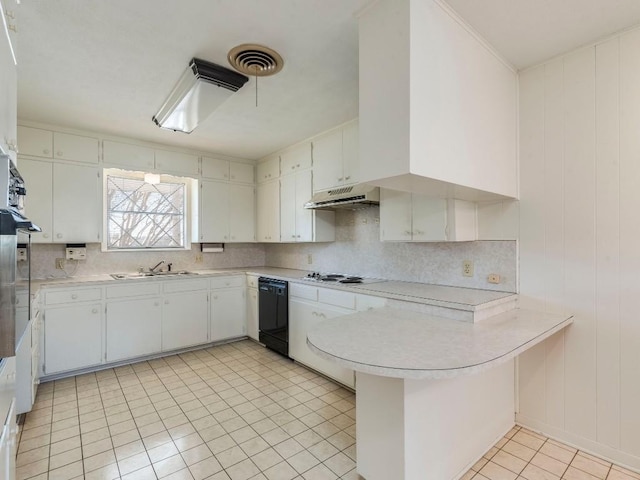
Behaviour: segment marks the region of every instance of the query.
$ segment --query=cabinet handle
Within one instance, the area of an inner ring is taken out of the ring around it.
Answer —
[[[293,166],[291,166],[291,168],[292,170],[296,168],[295,165]]]
[[[11,19],[15,19],[15,13],[11,10],[7,10],[5,14],[6,14],[7,17]]]
[[[318,315],[323,318],[326,318],[325,314],[321,313]]]
[[[45,155],[49,155],[50,153],[51,152],[47,149],[44,149],[43,152]]]
[[[223,238],[226,240],[227,238],[226,234]]]
[[[301,238],[301,235],[297,235],[297,238]]]
[[[295,238],[295,235],[291,235],[291,238]]]
[[[345,180],[350,180],[351,176],[347,176],[346,175]]]
[[[8,30],[13,31],[15,33],[17,33],[17,28],[15,24],[11,24],[9,22],[7,25]]]
[[[71,298],[75,300],[76,298],[77,300],[77,294],[73,294],[72,293]]]
[[[93,314],[97,314],[98,313],[98,309],[97,308],[93,308],[92,311]]]
[[[216,295],[213,296],[214,299],[218,299],[218,296]]]
[[[57,235],[56,233],[56,238],[60,239],[63,238],[63,235],[59,233]]]
[[[343,177],[339,177],[338,179],[339,183],[341,181],[343,181]]]
[[[412,232],[407,230],[403,233],[406,235],[411,235],[412,233]]]
[[[318,316],[318,313],[314,311],[312,313],[313,316]]]
[[[154,306],[159,306],[159,302],[155,301],[157,302],[154,302]]]
[[[49,234],[45,233],[44,235],[43,233],[43,238],[49,238]]]
[[[416,235],[424,235],[424,232],[419,230],[415,230],[417,231],[413,234]]]
[[[58,151],[57,150],[56,155],[59,157],[63,156],[63,152],[62,151]]]
[[[299,167],[300,167],[300,166],[299,162],[296,166]]]

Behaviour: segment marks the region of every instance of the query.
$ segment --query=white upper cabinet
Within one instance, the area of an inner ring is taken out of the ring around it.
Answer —
[[[99,140],[96,138],[59,132],[54,132],[42,129],[23,126],[18,126],[18,142],[19,152],[21,155],[51,158],[62,160],[95,164],[99,163]]]
[[[229,219],[229,236],[231,242],[253,242],[256,240],[255,231],[255,188],[251,185],[243,185],[229,184],[228,188],[229,196],[229,207],[228,211]]]
[[[266,158],[257,165],[257,182],[261,183],[277,179],[280,175],[280,157],[277,155]]]
[[[148,171],[154,169],[155,165],[155,157],[153,148],[136,145],[127,144],[105,140],[103,143],[103,158],[105,164],[123,167],[143,171]]]
[[[201,184],[200,207],[200,242],[255,242],[255,188],[251,185],[242,185],[230,183],[203,180]]]
[[[431,242],[460,241],[472,241],[477,240],[476,203],[461,200],[432,198],[421,195],[387,189],[382,188],[380,194],[380,237],[382,241]]]
[[[229,178],[231,182],[239,183],[254,184],[255,182],[255,169],[253,165],[249,164],[240,163],[234,162],[230,162],[229,167]]]
[[[25,208],[28,218],[42,229],[42,233],[34,233],[32,236],[32,242],[36,243],[51,242],[53,233],[53,164],[50,162],[21,158],[19,170],[26,180],[27,195],[25,199]]]
[[[296,171],[311,168],[312,164],[311,143],[306,143],[287,150],[280,155],[280,167],[281,175],[284,175],[296,172]]]
[[[154,149],[149,147],[104,140],[103,143],[103,156],[104,164],[108,166],[114,166],[137,171],[157,171],[162,173],[166,173],[194,177],[199,175],[199,161],[198,156],[184,153],[165,150]]]
[[[161,172],[174,173],[182,175],[195,176],[199,175],[199,169],[198,156],[189,154],[173,152],[174,151],[155,150],[155,169]]]
[[[315,192],[322,191],[341,186],[354,184],[358,182],[359,144],[358,121],[356,120],[320,136],[313,140],[313,151],[314,181],[313,188]]]
[[[229,180],[229,161],[210,157],[202,157],[202,164],[201,171],[203,178],[218,180]]]
[[[359,77],[360,181],[383,187],[449,198],[476,201],[517,197],[517,73],[503,61],[457,18],[436,0],[380,0],[359,16]],[[384,68],[380,68],[380,58],[385,58]]]
[[[256,217],[257,229],[257,241],[266,243],[280,242],[280,184],[278,180],[257,185],[257,213]]]

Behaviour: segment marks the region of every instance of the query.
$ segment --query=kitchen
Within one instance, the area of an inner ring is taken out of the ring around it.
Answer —
[[[560,314],[574,314],[574,324],[518,357],[518,424],[613,462],[638,470],[637,402],[640,390],[634,370],[639,335],[633,320],[634,253],[635,175],[632,159],[637,149],[632,132],[638,113],[635,91],[637,35],[632,29],[635,5],[621,2],[606,12],[625,20],[593,31],[572,44],[564,44],[535,56],[511,57],[519,73],[519,205],[506,200],[478,204],[478,241],[456,243],[380,242],[384,208],[335,212],[335,242],[281,244],[263,240],[256,243],[225,243],[223,253],[196,253],[200,242],[194,242],[192,251],[170,253],[103,252],[100,243],[86,241],[86,260],[68,260],[63,267],[78,277],[148,269],[163,259],[182,271],[265,266],[350,274],[393,280],[518,292],[520,306]],[[320,44],[300,45],[309,57],[296,64],[296,57],[278,43],[263,41],[282,54],[286,65],[281,73],[248,84],[215,112],[208,133],[183,135],[158,129],[150,119],[195,52],[178,52],[174,45],[184,45],[183,38],[165,38],[166,53],[155,47],[165,69],[150,69],[158,91],[153,95],[138,81],[144,75],[126,70],[126,55],[150,62],[150,46],[142,43],[120,59],[109,52],[95,70],[116,88],[120,76],[124,85],[116,98],[102,98],[100,107],[85,102],[97,96],[81,89],[64,93],[66,81],[55,78],[38,92],[27,89],[34,82],[44,83],[34,71],[37,61],[18,57],[19,92],[18,123],[23,127],[52,133],[54,140],[62,134],[96,139],[97,153],[109,142],[246,164],[266,164],[274,153],[282,159],[297,146],[316,142],[340,129],[344,139],[349,122],[358,116],[357,46],[334,70],[351,72],[350,81],[333,90],[326,107],[313,102],[311,93],[287,79],[288,96],[298,102],[311,101],[305,108],[284,107],[275,118],[288,117],[291,137],[287,140],[276,121],[269,129],[245,119],[242,138],[229,119],[250,108],[275,108],[277,77],[286,74],[288,65],[304,65],[310,76],[324,74],[308,59],[320,53]],[[29,25],[28,4],[16,8],[21,30],[17,52],[35,42],[67,41],[55,47],[67,52],[70,39],[92,39],[107,34],[89,21],[79,32],[70,15],[54,14],[58,7],[39,4],[41,24]],[[33,244],[32,260],[33,278],[64,275],[64,270],[55,268],[57,259],[65,256],[64,242]],[[461,0],[449,3],[505,56],[511,42],[498,46],[485,17]],[[326,10],[353,27],[327,39],[335,45],[357,45],[357,20],[354,16],[367,1],[345,12],[335,4]],[[120,15],[134,22],[135,11],[102,8],[94,16],[113,26]],[[241,30],[210,59],[225,65],[226,50],[234,45],[252,40]],[[79,47],[72,63],[96,65],[95,52]],[[141,97],[150,110],[124,114],[134,97]],[[50,60],[59,72],[70,68],[71,55]],[[142,39],[158,41],[156,27],[143,25]],[[121,26],[111,40],[121,44],[132,27]],[[40,155],[28,157],[33,165],[56,164]],[[462,276],[463,262],[473,260],[473,277]],[[65,35],[48,33],[44,24],[52,20]],[[180,11],[177,24],[186,24],[191,15]],[[301,12],[292,10],[288,22],[301,21]],[[501,276],[498,285],[486,281],[491,273]],[[252,30],[258,39],[267,28],[263,25]],[[256,178],[260,211],[260,185],[271,184]],[[314,38],[325,38],[319,22]],[[243,9],[239,6],[228,13],[239,17]],[[69,196],[70,209],[82,207]],[[145,131],[133,136],[138,123]],[[590,46],[556,58],[585,44]],[[534,34],[530,43],[544,42]],[[215,137],[215,149],[205,141]],[[18,167],[28,180],[19,158]],[[364,120],[361,101],[360,126]],[[377,85],[371,78],[359,79]]]

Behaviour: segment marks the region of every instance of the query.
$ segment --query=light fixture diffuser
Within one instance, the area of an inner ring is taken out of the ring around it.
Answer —
[[[153,116],[153,121],[162,128],[190,133],[220,105],[249,80],[246,76],[216,64],[199,59],[193,58],[188,67],[156,115]]]

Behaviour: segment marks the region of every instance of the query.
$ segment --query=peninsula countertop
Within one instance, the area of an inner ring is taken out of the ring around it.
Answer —
[[[307,342],[313,352],[344,367],[375,375],[411,379],[433,379],[448,378],[480,372],[511,359],[574,322],[573,317],[521,309],[516,309],[490,317],[478,323],[462,322],[388,307],[384,307],[327,320],[308,333]]]

